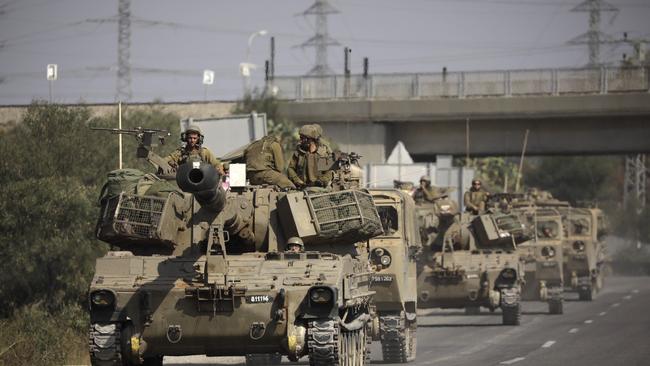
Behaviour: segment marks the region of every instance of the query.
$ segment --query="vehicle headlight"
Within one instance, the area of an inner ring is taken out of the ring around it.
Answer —
[[[391,257],[388,255],[382,255],[380,259],[380,263],[385,267],[389,266],[391,262]]]
[[[581,252],[585,250],[585,243],[582,241],[575,241],[573,244],[573,249],[579,252]]]
[[[556,252],[554,248],[552,247],[547,246],[542,248],[541,253],[543,256],[548,257],[550,258],[555,256]]]
[[[378,248],[374,250],[374,254],[378,257],[380,257],[384,254],[384,250],[382,248]]]
[[[114,307],[116,298],[115,293],[109,290],[98,290],[94,291],[90,294],[91,306],[94,307],[105,308]]]
[[[313,303],[322,304],[330,302],[332,300],[333,296],[331,289],[327,288],[319,287],[321,288],[314,288],[310,290],[310,298]]]

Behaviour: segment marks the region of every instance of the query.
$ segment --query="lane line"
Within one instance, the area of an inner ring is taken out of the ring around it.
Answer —
[[[626,295],[628,296],[624,296],[623,299],[628,300],[630,300],[632,296],[630,295]]]
[[[579,329],[577,328],[573,328],[569,330],[569,333],[577,333]]]
[[[556,343],[556,341],[551,341],[553,340],[549,341],[548,341],[544,343],[541,347],[542,348],[548,348],[552,346],[552,345]]]
[[[594,321],[592,320],[585,320],[584,323],[586,324],[590,324]]]
[[[503,361],[499,363],[503,365],[508,365],[513,364],[520,361],[525,360],[525,357],[518,357],[507,361]]]
[[[640,290],[636,289],[631,292],[635,294],[639,293],[639,291]]]
[[[599,316],[603,316],[607,314],[607,313],[608,312],[604,311],[600,313],[599,312]]]
[[[620,305],[620,303],[615,303],[610,306],[615,307],[621,306]]]

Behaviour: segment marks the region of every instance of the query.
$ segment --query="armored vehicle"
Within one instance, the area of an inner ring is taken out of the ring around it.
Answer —
[[[597,209],[566,207],[557,208],[562,214],[567,233],[564,243],[564,276],[570,279],[570,290],[578,292],[579,299],[585,301],[591,301],[597,292],[603,288],[603,265],[606,257],[604,243],[600,240],[604,231],[599,232],[599,221],[603,223],[602,211]]]
[[[563,263],[563,246],[564,230],[561,216],[557,209],[532,206],[529,201],[519,201],[514,204],[513,213],[517,215],[524,228],[525,241],[518,243],[517,249],[521,259],[524,263],[524,284],[522,294],[522,300],[544,301],[548,303],[549,314],[563,314],[563,301],[564,279],[562,267]]]
[[[111,244],[114,250],[97,260],[94,277],[89,289],[90,317],[90,355],[92,365],[160,365],[164,355],[245,355],[251,365],[267,354],[266,360],[278,362],[281,354],[294,361],[307,355],[311,365],[362,365],[367,361],[370,317],[370,272],[367,257],[358,254],[367,250],[367,240],[382,233],[380,220],[370,194],[359,189],[330,192],[283,191],[273,186],[237,186],[231,173],[229,190],[222,189],[221,178],[213,166],[195,160],[179,166],[174,182],[163,181],[153,175],[143,175],[153,182],[146,190],[145,177],[130,185],[117,178],[109,182],[101,201],[101,211],[97,226],[97,237]],[[135,133],[140,142],[141,156],[160,163],[148,149],[153,131],[140,130]],[[287,241],[296,242],[296,238],[304,243],[304,252],[286,252]],[[116,171],[111,177],[119,177],[123,171]],[[169,169],[156,164],[165,172]]]
[[[436,201],[434,205],[434,213],[438,222],[436,228],[424,231],[428,239],[423,248],[418,276],[418,306],[424,308],[465,308],[467,313],[472,314],[478,312],[481,306],[488,308],[492,311],[499,307],[502,311],[502,323],[508,325],[519,325],[521,316],[520,294],[522,270],[512,234],[499,228],[494,215],[488,214],[473,216],[458,213],[458,204],[447,197]]]
[[[421,249],[421,243],[416,220],[413,199],[407,194],[397,189],[369,189],[377,207],[383,228],[384,233],[380,236],[370,239],[370,256],[372,272],[371,279],[371,288],[375,293],[372,301],[376,315],[373,322],[374,339],[381,341],[384,362],[401,363],[414,360],[416,356],[416,336],[417,322],[416,315],[417,293],[417,271],[416,257]]]

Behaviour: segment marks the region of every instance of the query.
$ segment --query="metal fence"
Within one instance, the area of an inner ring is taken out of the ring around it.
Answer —
[[[283,100],[356,99],[414,99],[492,97],[582,94],[602,94],[650,91],[650,67],[622,68],[604,68],[563,69],[544,69],[434,73],[396,74],[352,75],[311,76],[277,77],[267,82],[267,86],[276,93],[277,97]]]

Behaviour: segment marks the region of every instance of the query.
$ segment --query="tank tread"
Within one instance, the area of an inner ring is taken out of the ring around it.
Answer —
[[[405,318],[399,315],[380,315],[380,338],[381,342],[383,359],[385,362],[396,363],[403,363],[407,362],[409,350],[409,341],[407,338],[405,330]]]
[[[309,321],[308,326],[308,337],[307,342],[310,366],[340,365],[339,339],[340,335],[340,330],[338,322],[330,319],[319,319]]]
[[[115,366],[122,365],[121,350],[121,328],[119,323],[95,323],[90,325],[89,334],[89,351],[92,366]]]

